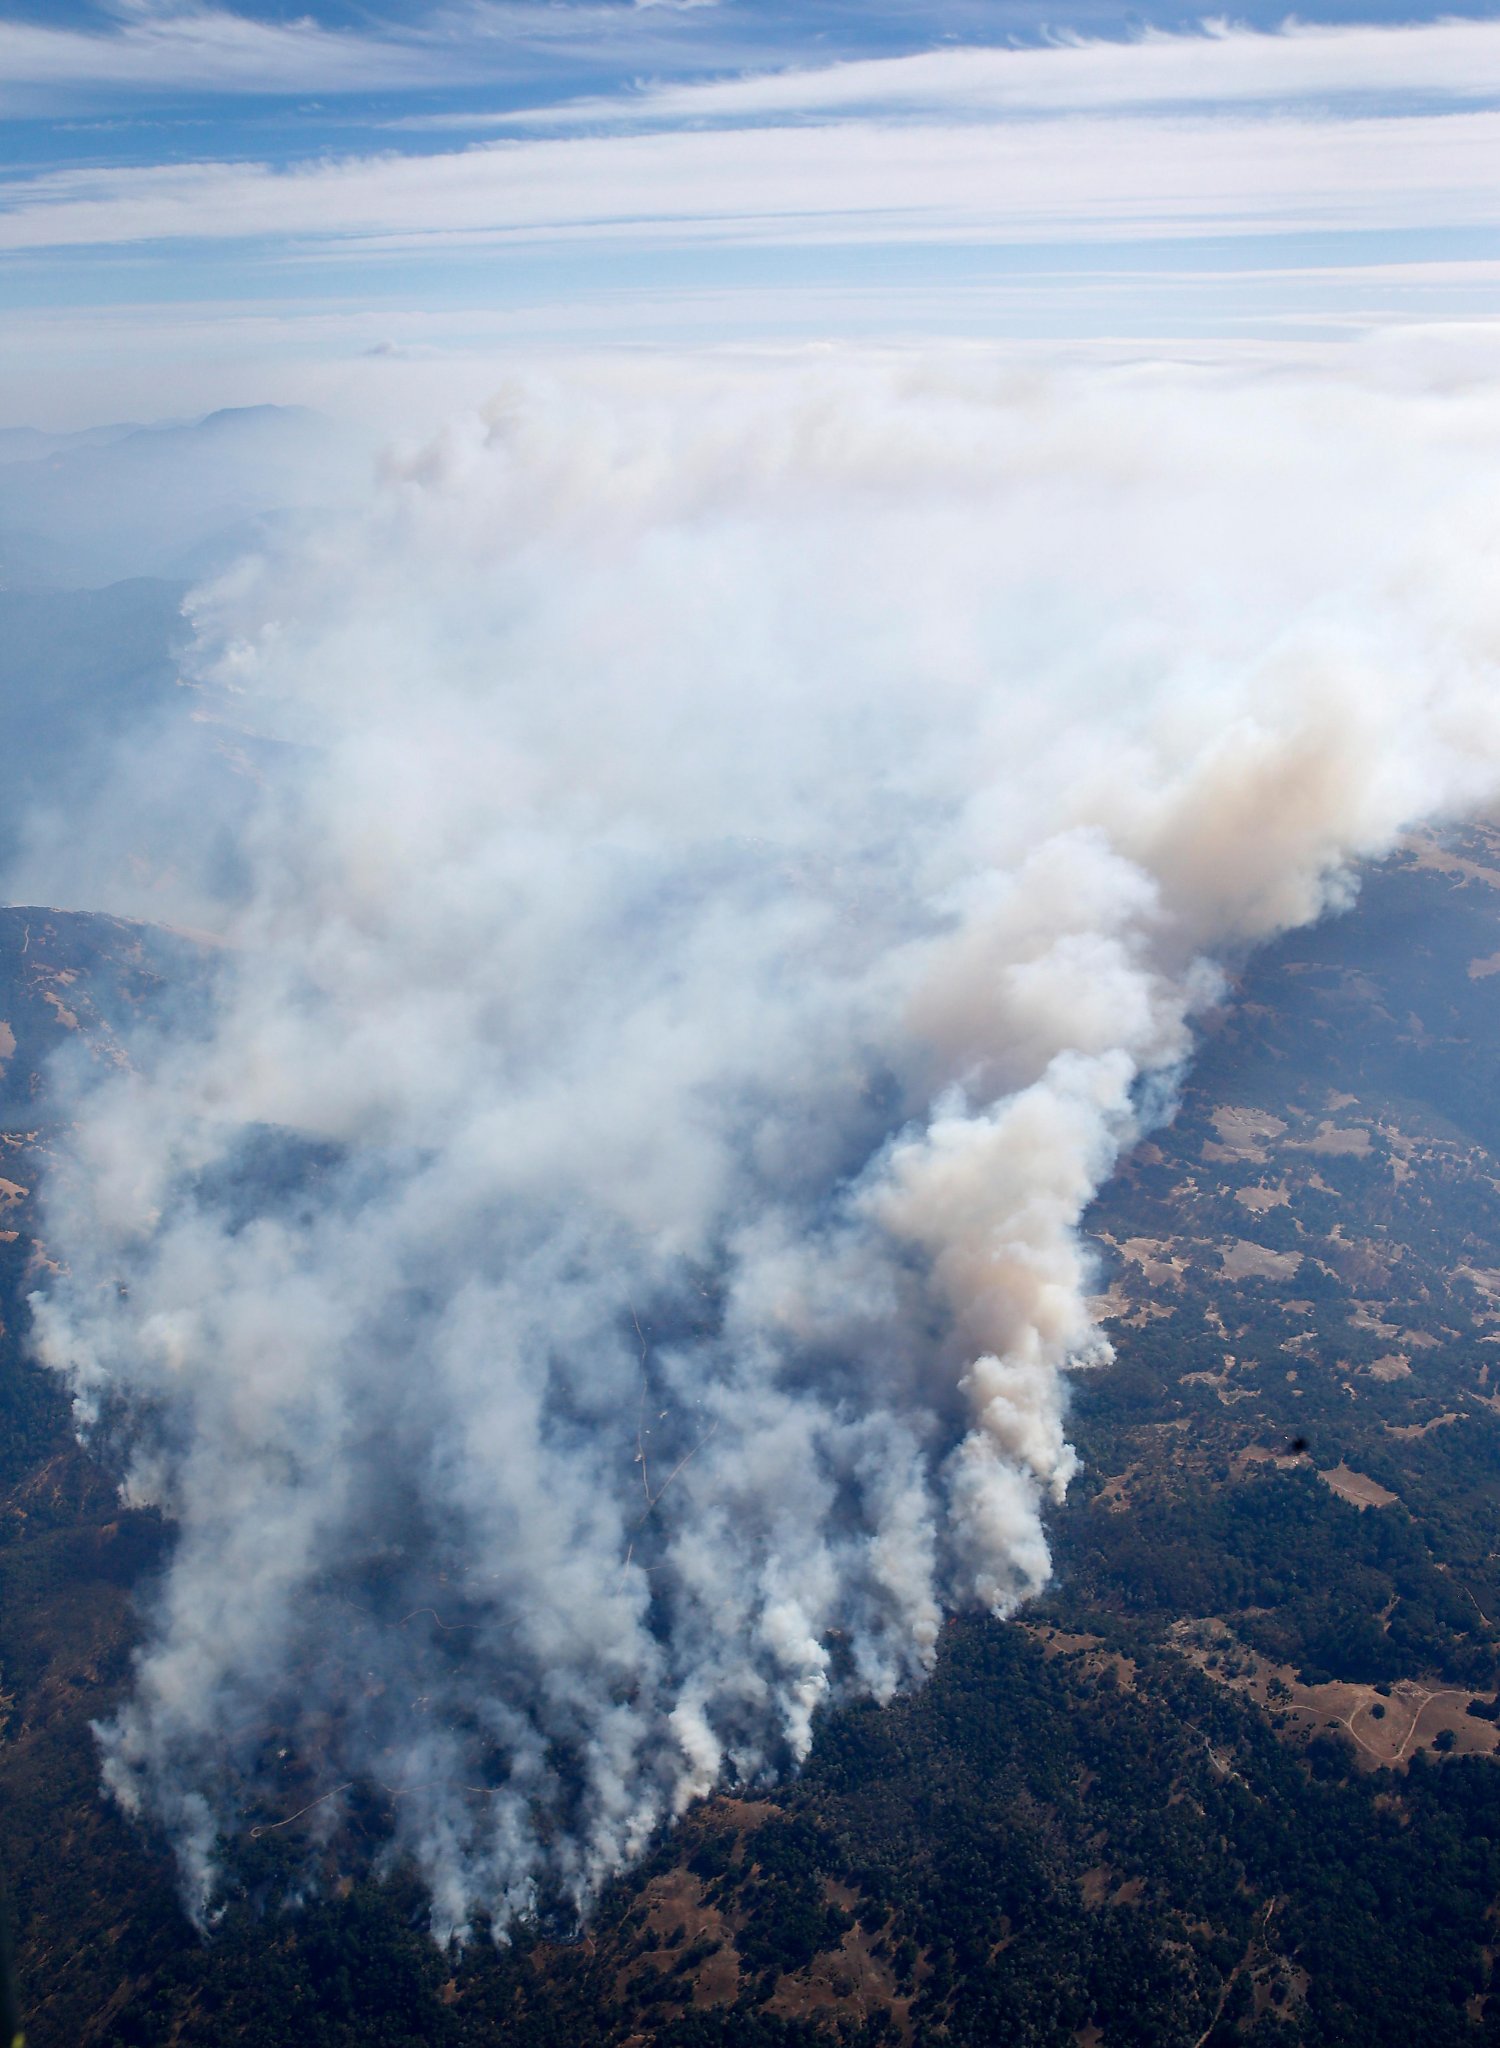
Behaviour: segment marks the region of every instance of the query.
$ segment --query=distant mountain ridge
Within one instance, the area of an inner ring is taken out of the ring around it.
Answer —
[[[90,587],[144,575],[186,581],[210,572],[262,537],[261,524],[337,501],[362,462],[358,438],[324,415],[302,407],[260,405],[222,409],[194,421],[120,425],[60,434],[29,428],[0,429],[0,587],[19,589]]]

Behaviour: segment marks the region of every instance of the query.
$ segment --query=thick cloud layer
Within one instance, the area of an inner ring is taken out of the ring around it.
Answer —
[[[1220,956],[1320,912],[1408,820],[1488,799],[1499,762],[1496,397],[1136,370],[1046,381],[933,362],[830,357],[773,365],[623,363],[524,380],[386,473],[366,513],[197,594],[198,674],[240,704],[263,780],[214,995],[82,1097],[72,1170],[54,1188],[49,1227],[68,1274],[37,1306],[43,1355],[72,1378],[82,1421],[126,1447],[129,1497],[162,1504],[179,1531],[129,1702],[101,1738],[114,1794],[170,1826],[195,1907],[208,1910],[219,1837],[256,1816],[329,1829],[353,1787],[375,1788],[430,1885],[440,1934],[558,1899],[578,1908],[696,1795],[802,1758],[819,1704],[841,1687],[885,1697],[929,1668],[946,1609],[1013,1610],[1048,1579],[1045,1514],[1076,1468],[1065,1434],[1066,1373],[1109,1355],[1091,1317],[1080,1213],[1143,1117],[1163,1108]]]

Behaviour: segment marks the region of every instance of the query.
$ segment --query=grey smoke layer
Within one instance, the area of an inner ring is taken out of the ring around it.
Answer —
[[[1157,371],[1023,381],[934,361],[825,358],[776,366],[608,364],[527,380],[387,473],[364,516],[243,566],[192,600],[196,673],[270,748],[213,1001],[82,1095],[72,1166],[53,1192],[49,1231],[67,1274],[37,1305],[42,1354],[72,1381],[81,1422],[128,1445],[128,1498],[162,1505],[179,1532],[128,1705],[102,1733],[107,1783],[125,1806],[168,1824],[195,1911],[210,1909],[218,1841],[238,1824],[353,1782],[381,1787],[446,1934],[561,1898],[578,1909],[691,1799],[797,1762],[833,1690],[888,1696],[929,1669],[945,1610],[1012,1611],[1048,1579],[1044,1513],[1076,1468],[1064,1429],[1066,1373],[1108,1357],[1092,1318],[1080,1213],[1186,1054],[1190,1016],[1218,986],[1211,957],[1318,914],[1408,820],[1487,799],[1496,784],[1495,398]],[[299,1824],[333,1827],[342,1793]]]

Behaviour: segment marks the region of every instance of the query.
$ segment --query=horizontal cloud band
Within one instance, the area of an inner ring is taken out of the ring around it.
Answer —
[[[501,112],[409,116],[394,128],[550,127],[558,132],[437,151],[404,146],[275,166],[237,161],[92,166],[11,178],[0,195],[0,248],[35,250],[182,241],[306,240],[442,249],[476,238],[659,242],[730,238],[761,246],[926,241],[974,244],[1493,226],[1500,91],[1500,23],[1450,20],[1399,27],[1347,26],[1146,36],[1133,42],[1073,41],[1020,49],[968,48],[664,85]],[[304,25],[279,28],[219,16],[151,22],[141,31],[148,72],[155,39],[201,40],[231,72],[239,46],[275,47],[277,64],[348,41]],[[0,72],[11,39],[14,78],[25,78],[30,46],[95,41],[0,23]],[[363,53],[375,84],[396,52],[378,44]]]

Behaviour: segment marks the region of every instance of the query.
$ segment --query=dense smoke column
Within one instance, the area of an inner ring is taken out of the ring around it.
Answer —
[[[1044,1513],[1070,1480],[1065,1375],[1104,1359],[1079,1219],[1122,1147],[1167,1098],[1220,954],[1319,913],[1407,820],[1488,796],[1498,748],[1478,483],[1497,430],[1488,402],[1151,372],[1021,385],[928,362],[609,366],[524,385],[386,471],[367,511],[196,593],[196,678],[254,734],[260,777],[212,997],[141,1042],[132,1070],[79,1088],[77,1138],[48,1210],[65,1275],[36,1302],[41,1353],[72,1380],[81,1425],[128,1447],[127,1497],[161,1504],[178,1531],[128,1705],[102,1732],[105,1780],[125,1806],[169,1825],[195,1912],[210,1911],[218,1840],[253,1811],[332,1829],[350,1785],[378,1790],[429,1885],[439,1934],[561,1901],[575,1912],[695,1796],[796,1764],[836,1687],[887,1697],[930,1667],[945,1610],[1012,1611],[1048,1579]]]

